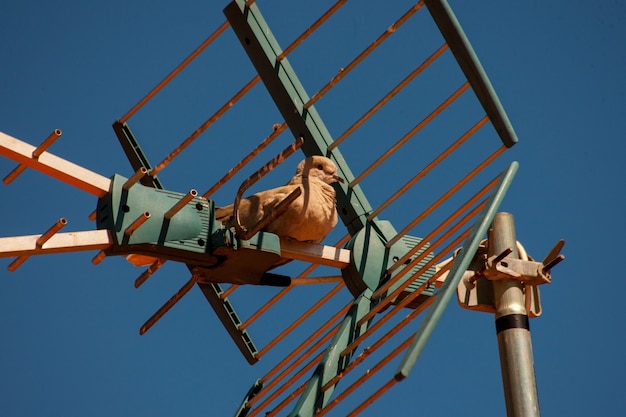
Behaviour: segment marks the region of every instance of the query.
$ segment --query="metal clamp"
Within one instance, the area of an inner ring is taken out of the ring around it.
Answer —
[[[466,309],[494,313],[495,309],[493,295],[492,282],[507,279],[518,280],[524,284],[526,299],[526,307],[529,317],[538,317],[541,313],[541,305],[538,285],[551,283],[551,269],[566,258],[560,252],[564,245],[564,241],[560,240],[542,261],[538,262],[528,255],[520,242],[516,242],[516,249],[519,255],[519,259],[509,256],[515,250],[509,247],[498,255],[487,256],[487,249],[488,241],[484,240],[481,244],[474,259],[471,264],[469,270],[465,272],[457,289],[457,295],[460,306]],[[453,260],[456,254],[438,266],[438,270]],[[480,281],[480,277],[485,279]]]

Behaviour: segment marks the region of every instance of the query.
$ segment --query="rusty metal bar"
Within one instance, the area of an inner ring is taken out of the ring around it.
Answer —
[[[29,257],[30,256],[24,255],[18,257],[9,264],[7,268],[9,272],[13,272],[26,261]]]
[[[280,124],[282,125],[275,124],[273,128],[273,133],[266,138],[251,152],[236,165],[232,168],[216,183],[201,196],[208,199],[208,198],[223,185],[235,175],[250,161],[278,137],[287,127],[287,123]]]
[[[303,105],[304,109],[308,109],[322,97],[337,83],[383,42],[424,5],[423,1],[420,1],[414,5],[402,16],[384,32],[371,44],[364,50],[351,62],[344,68],[339,71],[339,74],[332,78],[331,81],[311,97],[308,102]]]
[[[253,174],[240,185],[233,204],[233,212],[234,226],[237,234],[242,240],[247,240],[285,211],[288,207],[302,192],[301,188],[297,188],[278,204],[273,211],[266,215],[254,226],[247,230],[241,225],[239,214],[239,205],[245,191],[259,180],[270,172],[277,166],[294,153],[304,144],[304,137],[299,137],[291,144]]]
[[[402,187],[397,191],[368,216],[368,220],[372,220],[416,183],[427,175],[433,169],[459,147],[489,120],[487,116],[485,116],[458,139],[443,152],[418,173]],[[390,247],[405,234],[405,231],[397,234],[386,246]]]
[[[368,379],[376,373],[386,365],[400,353],[408,348],[412,341],[413,337],[411,334],[411,336],[395,348],[373,367],[369,369],[358,379],[344,391],[331,401],[321,410],[316,415],[316,417],[321,417],[325,415],[340,402],[353,392]]]
[[[37,158],[53,143],[62,135],[62,131],[60,129],[56,129],[32,152],[32,157],[36,159]]]
[[[420,222],[429,215],[449,198],[465,185],[487,166],[493,162],[498,157],[507,149],[505,146],[500,146],[494,153],[489,156],[469,173],[465,176],[426,210],[412,221],[400,232],[391,240],[395,242],[394,243],[402,237],[402,235],[416,226]],[[395,269],[398,266],[391,266]]]
[[[127,191],[142,178],[148,173],[148,172],[147,168],[143,167],[141,167],[122,185],[122,189],[126,191]]]
[[[403,291],[410,284],[410,280],[407,280],[407,282],[403,283],[400,287],[387,296],[360,320],[359,325],[366,322],[366,317],[370,319],[385,307]],[[464,238],[470,233],[469,229],[462,233],[446,247],[442,253],[446,253],[454,247],[459,245]],[[408,271],[413,268],[416,264],[422,260],[418,256],[419,261],[409,263],[406,267]],[[435,261],[432,260],[427,264],[430,268],[439,258],[434,258]],[[442,242],[444,237],[443,237],[437,242],[437,246]],[[445,234],[448,235],[452,235],[451,230]],[[398,275],[405,274],[403,269]],[[420,271],[426,269],[421,267]]]
[[[381,387],[373,394],[368,396],[366,400],[361,403],[360,405],[347,415],[347,417],[351,417],[359,415],[362,411],[374,402],[379,398],[398,382],[398,379],[393,378],[390,380]]]
[[[140,331],[140,335],[144,334],[165,314],[185,295],[192,289],[196,282],[196,278],[193,274],[189,281],[182,286],[170,299],[141,326]]]
[[[55,141],[62,135],[61,129],[55,129],[38,147],[33,150],[32,155],[32,159],[38,159],[41,154]],[[5,177],[3,181],[6,185],[10,184],[16,178],[27,168],[24,164],[20,164]]]
[[[256,75],[240,90],[215,113],[166,157],[154,168],[150,171],[150,175],[154,177],[172,161],[177,156],[185,149],[228,110],[242,97],[260,80],[259,75]]]
[[[327,302],[343,288],[345,284],[341,282],[319,300],[311,307],[306,310],[302,315],[284,330],[269,343],[257,353],[257,357],[260,358],[281,341],[297,327],[314,313]]]
[[[276,374],[286,364],[306,349],[311,352],[302,356],[306,358],[320,345],[328,341],[337,330],[339,325],[335,326],[332,330],[328,332],[312,346],[308,348],[309,344],[332,326],[339,319],[346,314],[353,302],[351,302],[339,310],[329,319],[324,322],[317,330],[307,337],[307,340],[300,344],[288,355],[277,364],[261,379],[261,382],[265,383]],[[281,375],[289,373],[295,366],[293,364],[281,373]],[[277,381],[283,378],[280,376],[275,378]]]
[[[451,268],[451,264],[438,271],[428,280],[421,285],[412,293],[403,299],[396,305],[394,305],[393,309],[379,319],[360,335],[341,352],[341,356],[345,356],[354,350],[366,339],[409,304],[438,279],[442,275]],[[398,323],[394,325],[392,329],[371,346],[364,349],[364,353],[369,355],[379,347],[427,308],[434,300],[436,295],[429,297],[415,309],[414,309]],[[436,259],[440,259],[442,254],[446,253],[453,245],[450,245],[439,254]]]
[[[280,387],[275,391],[256,408],[252,412],[248,417],[252,417],[256,415],[279,396],[296,381],[301,378],[304,374],[308,372],[317,365],[324,355],[324,351],[322,351],[310,360],[303,368],[293,375]],[[254,397],[249,403],[252,407],[253,401],[258,397]]]
[[[221,294],[220,295],[220,299],[222,299],[222,300],[227,298],[240,286],[236,284],[232,284],[230,287]]]
[[[67,224],[67,220],[65,218],[61,218],[49,229],[46,232],[36,239],[35,244],[36,249],[41,249],[45,243],[61,229]],[[22,255],[17,257],[14,261],[9,264],[7,268],[10,272],[13,272],[27,260],[31,255]]]
[[[272,306],[290,291],[295,287],[291,286],[283,289],[279,292],[248,319],[240,325],[239,329],[245,329],[249,326]],[[312,264],[296,277],[296,279],[304,278],[319,266],[316,264]],[[334,245],[337,248],[341,246],[349,240],[350,235],[346,235]]]
[[[448,49],[448,45],[444,44],[414,70],[402,81],[388,93],[375,105],[362,116],[351,126],[328,146],[328,151],[330,152],[342,142],[388,102],[400,91],[421,73],[440,56]]]
[[[102,250],[92,259],[92,263],[93,265],[97,265],[99,264],[105,259],[107,255],[104,250]]]
[[[238,327],[241,329],[246,329],[257,319],[284,296],[294,288],[290,286],[284,288],[280,291],[271,299],[266,303],[250,317]],[[312,271],[317,268],[317,265],[311,265],[300,274],[298,278],[307,276]]]
[[[342,6],[348,1],[346,0],[339,0],[332,6],[293,42],[277,57],[277,61],[281,61],[283,59],[305,40],[306,38],[316,30],[329,18]]]
[[[490,190],[496,185],[498,181],[498,177],[495,177],[473,196],[467,201],[458,209],[456,213],[462,213],[462,212],[481,198]],[[398,267],[402,265],[420,249],[414,250],[413,249],[408,252],[397,262],[389,268],[386,272],[390,274],[394,272]]]
[[[36,240],[36,244],[37,248],[42,248],[43,244],[49,240],[49,239],[66,225],[67,225],[67,220],[64,218],[60,218],[56,223]]]
[[[169,220],[184,207],[194,198],[197,197],[198,193],[195,189],[192,189],[182,198],[164,214],[164,219]]]
[[[212,116],[191,135],[178,147],[150,172],[150,176],[155,176],[188,146],[230,108],[242,97],[261,79],[258,74],[250,81]],[[334,6],[328,11],[312,26],[313,30],[309,29],[302,34],[293,42],[286,49],[280,56],[282,58],[292,51],[307,37],[340,7],[344,3]],[[230,24],[226,21],[221,29],[220,33]],[[255,1],[249,1],[245,3],[247,7]]]
[[[262,398],[263,392],[267,392],[277,385],[296,368],[323,345],[329,341],[339,328],[340,323],[336,325],[315,343],[308,348],[308,343],[316,338],[325,331],[343,315],[349,310],[351,303],[338,312],[303,343],[271,370],[267,375],[260,379],[261,383],[265,383],[267,381],[281,369],[283,365],[297,356],[306,348],[307,353],[301,356],[286,368],[269,383],[263,386],[262,391],[249,401],[246,405],[248,409],[252,408]],[[321,351],[301,369],[286,382],[281,385],[271,396],[263,401],[257,408],[261,410],[289,387],[293,382],[301,377],[306,372],[310,369],[312,364],[318,363],[325,351]]]
[[[226,21],[215,31],[166,77],[155,87],[139,102],[132,108],[121,118],[119,119],[120,123],[124,123],[131,117],[152,98],[166,85],[175,77],[207,47],[225,31],[225,29],[229,27],[229,22]]]
[[[144,212],[124,230],[124,235],[129,236],[130,236],[141,226],[152,216],[149,212]]]
[[[266,413],[265,417],[273,417],[287,405],[292,402],[295,398],[303,393],[309,381],[305,381],[304,383],[288,396],[280,403],[273,409]]]
[[[353,187],[367,176],[391,155],[397,151],[402,146],[418,132],[435,118],[470,87],[469,82],[466,82],[425,118],[401,138],[401,139],[378,158],[364,171],[353,180],[350,182],[349,187]]]
[[[157,271],[167,261],[163,259],[157,259],[154,263],[147,268],[134,282],[134,288],[138,288]]]

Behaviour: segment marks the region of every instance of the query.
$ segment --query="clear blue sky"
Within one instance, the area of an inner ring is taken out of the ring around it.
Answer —
[[[521,166],[502,208],[515,214],[518,239],[540,260],[558,239],[565,238],[566,261],[554,270],[553,284],[541,287],[544,314],[531,323],[540,404],[543,416],[624,416],[624,342],[620,253],[623,246],[625,195],[621,171],[626,155],[624,52],[626,6],[620,1],[470,2],[450,1],[518,133],[520,143],[492,165],[496,173],[515,159]],[[6,271],[9,259],[0,262],[0,416],[232,416],[250,385],[324,319],[318,317],[255,366],[246,364],[199,291],[195,289],[146,335],[139,337],[138,327],[189,278],[185,266],[169,264],[138,291],[131,284],[142,270],[111,257],[95,268],[90,262],[94,252],[32,258],[14,273]],[[125,113],[224,21],[223,1],[150,1],[66,2],[20,1],[0,5],[0,131],[37,145],[56,127],[64,133],[50,151],[105,176],[132,173],[110,124]],[[408,380],[396,386],[362,415],[467,415],[500,416],[505,414],[493,317],[488,314],[465,311],[452,302]],[[230,29],[196,61],[129,122],[152,163],[156,164],[253,76],[253,69]],[[282,120],[260,84],[159,175],[168,189],[184,192],[192,188],[204,191]],[[367,0],[350,3],[289,58],[310,94],[318,90],[412,4]],[[317,106],[333,135],[338,135],[437,45],[419,31],[428,16],[424,9],[419,18],[394,34],[388,45],[363,63],[364,72],[351,73],[343,82],[352,95],[332,91]],[[95,198],[35,172],[27,170],[13,185],[0,187],[0,237],[41,233],[60,217],[69,219],[67,230],[89,230],[95,226],[86,218],[96,205]],[[341,147],[356,174],[428,112],[428,100],[439,92],[429,81],[399,96],[384,117],[398,116],[402,122],[372,121]],[[264,1],[258,3],[283,47],[313,22],[332,2]],[[436,155],[424,139],[414,139],[391,169],[375,171],[365,192],[377,204],[401,185],[402,174]],[[301,304],[315,301],[328,287],[300,288],[250,331],[260,347],[285,325]],[[400,228],[422,210],[430,196],[440,194],[459,178],[445,171],[424,191],[415,192],[388,216]],[[232,295],[237,309],[246,317],[277,290],[270,288],[244,288]],[[293,159],[267,178],[260,187],[282,184],[296,165]],[[244,173],[214,196],[219,205],[229,203]],[[285,135],[252,165],[254,170],[291,140]],[[345,414],[384,379],[345,401]],[[351,298],[345,290],[327,311],[332,313]],[[4,177],[15,163],[0,158],[0,171]],[[345,233],[340,225],[326,243],[333,244]],[[301,268],[291,264],[287,273],[297,274]],[[439,134],[436,126],[424,136]],[[455,70],[441,68],[442,77]]]

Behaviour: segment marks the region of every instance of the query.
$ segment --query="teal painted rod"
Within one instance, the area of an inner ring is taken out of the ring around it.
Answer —
[[[518,142],[518,138],[510,121],[489,79],[454,13],[448,4],[446,0],[423,0],[463,72],[505,146],[510,148]]]
[[[447,278],[423,320],[394,377],[399,380],[406,378],[415,364],[425,345],[442,315],[458,285],[464,273],[468,267],[481,241],[486,234],[501,203],[518,169],[519,164],[513,161],[501,175],[498,185],[491,195],[488,202],[475,223],[470,234],[463,245],[463,249],[456,258]]]

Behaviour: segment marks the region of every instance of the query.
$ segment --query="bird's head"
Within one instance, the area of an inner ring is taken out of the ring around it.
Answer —
[[[337,167],[331,159],[323,156],[315,155],[316,156],[308,157],[299,163],[296,170],[296,177],[307,178],[313,178],[318,179],[328,184],[331,184],[337,182],[344,182],[344,179],[337,175]]]

